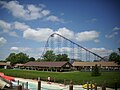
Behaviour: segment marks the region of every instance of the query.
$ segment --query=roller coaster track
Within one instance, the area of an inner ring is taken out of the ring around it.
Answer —
[[[73,51],[69,51],[73,54],[68,56],[72,56],[74,57],[70,59],[75,59],[74,56],[75,47],[74,49],[75,45],[78,49],[78,53],[80,56],[80,50],[82,50],[81,53],[81,57],[79,58],[82,58],[82,54],[83,56],[82,51],[84,51],[84,59],[83,60],[81,59],[79,60],[86,61],[90,61],[98,60],[99,57],[99,60],[103,60],[105,59],[101,56],[95,53],[80,45],[65,37],[57,33],[54,33],[50,35],[47,40],[45,46],[44,50],[42,54],[43,56],[47,50],[53,50],[53,52],[55,48],[52,47],[54,46],[53,43],[57,42],[57,44],[58,42],[57,47],[59,51],[61,45],[60,44],[60,40],[57,40],[57,39],[54,41],[52,41],[52,38],[56,36],[60,38],[59,39],[61,38],[62,39],[66,42],[70,42],[69,43],[73,45],[71,46],[73,46],[71,50]],[[92,60],[90,58],[92,55]],[[66,46],[67,48],[67,43]],[[50,44],[51,42],[51,46]],[[94,60],[93,58],[94,56]]]

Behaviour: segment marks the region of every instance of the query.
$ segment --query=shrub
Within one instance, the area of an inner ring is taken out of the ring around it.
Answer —
[[[94,76],[100,76],[101,75],[99,66],[97,66],[97,64],[93,67],[91,75]]]

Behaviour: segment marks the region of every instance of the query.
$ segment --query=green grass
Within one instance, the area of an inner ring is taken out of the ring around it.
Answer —
[[[69,81],[72,80],[73,82],[73,84],[82,84],[84,80],[85,81],[91,81],[95,80],[93,81],[98,84],[100,86],[102,85],[105,80],[106,82],[106,86],[109,87],[114,87],[114,83],[117,82],[119,84],[118,86],[120,87],[120,72],[102,72],[102,75],[97,77],[93,77],[91,76],[91,72],[47,72],[27,70],[13,70],[9,69],[5,70],[4,69],[0,69],[0,72],[4,72],[5,75],[8,75],[16,77],[27,78],[31,79],[35,78],[34,79],[39,77],[43,80],[46,81],[48,76],[50,76],[52,79],[52,81],[54,81],[53,79],[56,78],[55,79],[55,82],[63,83],[65,78],[67,84],[69,84]]]

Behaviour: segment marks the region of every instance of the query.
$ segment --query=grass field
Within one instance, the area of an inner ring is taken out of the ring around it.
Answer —
[[[73,84],[78,84],[78,85],[83,83],[83,81],[93,81],[99,85],[100,86],[102,85],[105,80],[106,82],[106,86],[109,87],[114,87],[114,83],[117,82],[119,87],[120,87],[120,72],[102,72],[102,75],[97,77],[93,77],[91,76],[91,72],[46,72],[38,71],[22,70],[14,70],[6,69],[8,70],[0,69],[0,72],[4,72],[5,75],[8,75],[16,77],[24,78],[35,79],[39,77],[43,80],[46,81],[48,76],[50,76],[52,79],[53,82],[55,77],[55,82],[62,83],[64,83],[64,79],[65,79],[67,84],[69,84],[69,81],[72,80],[73,82]]]

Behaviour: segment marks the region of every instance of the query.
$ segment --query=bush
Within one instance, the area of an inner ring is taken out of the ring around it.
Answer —
[[[91,75],[94,76],[100,76],[101,75],[100,70],[100,69],[97,65],[97,64],[93,67]]]

